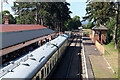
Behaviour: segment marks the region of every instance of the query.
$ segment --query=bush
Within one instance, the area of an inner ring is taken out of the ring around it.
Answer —
[[[108,28],[106,36],[108,36],[106,38],[107,44],[109,44],[113,38],[114,30],[115,23],[115,19],[114,18],[110,19],[111,20],[107,23],[106,27]]]
[[[87,29],[92,29],[95,25],[92,23],[88,23],[86,26]]]

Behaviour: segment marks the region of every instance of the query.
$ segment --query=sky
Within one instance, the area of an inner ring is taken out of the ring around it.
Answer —
[[[86,0],[80,0],[82,1],[78,0],[67,0],[68,3],[70,3],[70,7],[69,5],[70,11],[72,11],[72,13],[71,15],[70,13],[71,17],[78,16],[80,16],[81,21],[82,19],[82,17],[85,16],[86,10],[85,11],[86,7],[86,2],[85,4]],[[3,4],[3,10],[7,10],[11,12],[10,13],[14,16],[15,16],[14,13],[14,11],[12,11],[11,6],[13,6],[13,2],[16,0],[8,0],[8,3],[10,4],[4,3]],[[0,7],[0,12],[1,10],[1,9]],[[1,6],[1,3],[0,5]]]
[[[83,16],[84,17],[86,13],[86,3],[84,2],[70,2],[70,8],[69,6],[70,10],[71,12],[72,10],[72,14],[71,15],[70,13],[71,17],[77,16],[80,16],[81,21]]]

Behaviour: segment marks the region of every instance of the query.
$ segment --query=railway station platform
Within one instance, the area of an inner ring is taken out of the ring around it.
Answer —
[[[95,45],[92,41],[88,36],[83,36],[82,39],[83,37],[83,42],[86,59],[87,68],[88,74],[88,78],[91,80],[95,80],[93,79],[98,80],[96,79],[100,80],[98,79],[109,80],[114,80],[113,77],[114,79],[113,73],[110,66],[109,65],[103,56],[98,50],[95,46]]]

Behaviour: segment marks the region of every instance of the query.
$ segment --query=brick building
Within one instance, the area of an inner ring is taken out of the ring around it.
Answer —
[[[92,33],[93,38],[102,44],[105,43],[106,43],[106,36],[105,35],[107,31],[107,28],[103,25],[99,25],[101,26],[96,26],[92,28],[93,32]]]

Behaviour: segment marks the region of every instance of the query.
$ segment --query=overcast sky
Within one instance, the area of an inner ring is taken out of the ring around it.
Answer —
[[[80,17],[82,21],[82,17],[85,16],[86,11],[85,10],[86,6],[86,2],[85,4],[86,0],[68,0],[66,1],[70,3],[70,6],[69,7],[72,12],[73,13],[69,15],[71,15],[71,17],[77,16],[81,16]],[[10,13],[14,16],[15,16],[13,10],[12,12],[11,6],[13,6],[13,2],[16,0],[8,0],[8,3],[10,4],[4,3],[3,4],[3,10],[7,10],[11,12]],[[1,7],[1,3],[0,5]],[[0,10],[1,12],[1,8]]]

